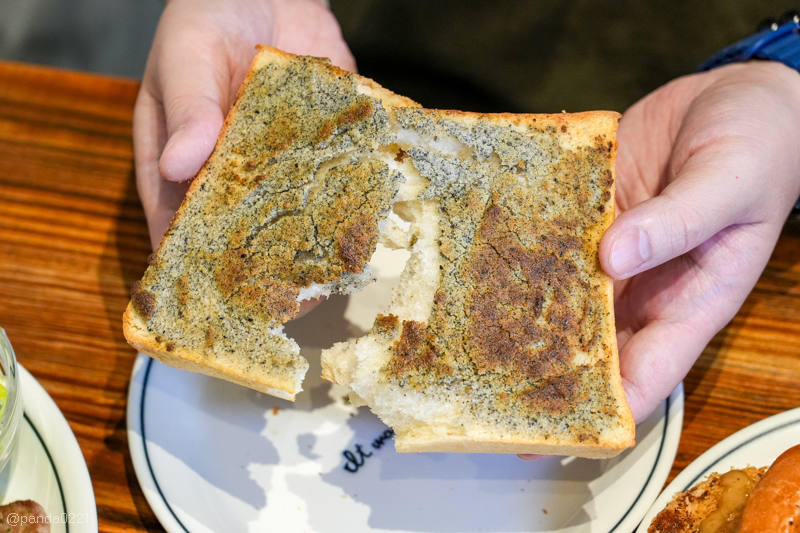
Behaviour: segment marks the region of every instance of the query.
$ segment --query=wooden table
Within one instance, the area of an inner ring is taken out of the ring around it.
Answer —
[[[131,284],[142,275],[150,249],[145,220],[136,193],[132,159],[131,118],[138,84],[130,81],[0,62],[0,324],[8,333],[21,363],[39,380],[65,414],[83,450],[94,485],[101,531],[162,531],[136,480],[128,450],[125,416],[127,386],[135,354],[122,336],[121,319]],[[749,424],[800,404],[800,221],[790,220],[760,281],[732,323],[713,339],[685,381],[686,403],[683,435],[670,479],[709,447]]]

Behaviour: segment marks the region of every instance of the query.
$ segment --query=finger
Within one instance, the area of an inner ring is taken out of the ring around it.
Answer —
[[[133,120],[133,135],[137,189],[147,219],[149,232],[153,249],[157,247],[170,222],[173,213],[177,210],[188,187],[188,183],[174,183],[163,180],[158,169],[158,157],[166,137],[166,128],[162,109],[158,99],[153,96],[146,83],[138,94]]]
[[[168,123],[171,134],[165,146],[159,162],[159,170],[163,177],[172,181],[184,181],[193,178],[198,172],[211,153],[213,149],[223,123],[223,116],[216,102],[204,98],[197,99],[180,106],[179,110],[175,110],[176,105],[175,101],[171,102],[172,112],[168,114]]]
[[[636,423],[644,421],[673,391],[676,385],[684,379],[709,340],[710,336],[704,336],[686,324],[663,321],[651,323],[635,334],[625,345],[620,353],[620,368],[627,399]]]
[[[321,1],[273,0],[275,19],[274,47],[299,55],[309,55],[329,58],[334,65],[351,72],[356,72],[355,61],[341,34],[341,30],[334,16],[327,7],[327,2]]]
[[[631,334],[618,335],[620,369],[627,398],[636,423],[643,422],[684,378],[709,341],[730,319],[746,296],[752,276],[722,272],[715,277],[701,272],[702,268],[698,263],[727,261],[734,244],[725,242],[726,237],[732,240],[733,230],[726,230],[723,236],[713,239],[700,250],[674,260],[658,269],[646,272],[630,280],[631,285],[625,289],[632,292],[619,309],[620,316],[630,316],[632,307],[637,309],[645,325]],[[617,325],[625,328],[631,325],[624,322]]]
[[[600,260],[605,272],[617,279],[624,279],[659,265],[688,252],[731,224],[761,222],[765,215],[764,202],[755,201],[764,192],[764,170],[755,164],[760,158],[747,157],[754,148],[734,139],[721,139],[703,147],[688,158],[672,182],[659,195],[633,207],[618,217],[605,233],[600,243]],[[758,212],[753,206],[761,206]]]
[[[228,78],[228,67],[219,65],[212,61],[187,61],[185,55],[166,55],[159,63],[158,69],[163,75],[158,76],[161,86],[162,103],[164,111],[167,140],[159,161],[159,171],[163,177],[172,181],[183,181],[194,177],[213,149],[223,123],[228,94],[223,80]]]
[[[668,396],[689,371],[712,337],[732,319],[760,275],[779,234],[781,225],[729,226],[689,253],[673,260],[659,268],[641,274],[627,281],[626,294],[618,307],[618,319],[620,354],[620,368],[629,403],[637,423],[642,421]],[[644,322],[644,327],[637,327],[635,321]],[[634,321],[623,319],[638,314]]]

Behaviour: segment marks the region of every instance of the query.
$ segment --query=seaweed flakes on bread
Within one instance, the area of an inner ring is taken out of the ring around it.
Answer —
[[[226,120],[213,153],[197,175],[141,281],[132,287],[132,298],[124,316],[124,335],[136,349],[172,366],[222,378],[293,401],[308,367],[295,342],[284,335],[281,326],[298,314],[300,300],[336,292],[354,292],[373,280],[367,263],[377,243],[377,223],[388,211],[400,177],[378,158],[364,156],[393,141],[384,105],[405,106],[418,104],[383,89],[374,82],[336,68],[326,60],[294,56],[269,47],[261,47]]]
[[[222,378],[286,399],[294,399],[308,366],[295,342],[284,335],[281,326],[297,314],[300,300],[332,292],[351,293],[373,281],[368,262],[378,242],[412,252],[390,306],[366,337],[323,352],[323,377],[351,388],[353,400],[366,403],[397,432],[397,450],[563,454],[597,458],[613,456],[634,443],[634,423],[621,385],[614,328],[612,282],[600,269],[596,251],[601,235],[614,219],[614,168],[618,114],[609,112],[547,115],[482,114],[419,109],[415,103],[317,58],[299,57],[262,46],[211,156],[199,173],[141,281],[135,285],[124,319],[125,338],[136,348],[168,364]]]
[[[615,136],[618,114],[607,112],[547,115],[481,114],[408,108],[395,110],[403,177],[394,209],[411,224],[404,238],[385,231],[388,243],[411,243],[412,253],[387,313],[378,316],[370,333],[364,338],[336,345],[322,354],[323,376],[351,388],[354,401],[366,404],[396,432],[396,449],[402,452],[439,451],[561,454],[596,458],[613,456],[634,444],[634,426],[619,374],[614,324],[612,282],[602,271],[596,258],[600,236],[613,219]]]

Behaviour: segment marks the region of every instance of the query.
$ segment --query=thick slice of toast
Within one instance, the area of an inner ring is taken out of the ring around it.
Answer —
[[[256,59],[212,155],[196,179],[141,282],[136,284],[124,320],[126,337],[134,347],[171,365],[220,377],[292,400],[308,367],[294,342],[282,334],[282,325],[297,314],[300,300],[317,295],[358,290],[372,279],[367,264],[380,238],[387,246],[410,248],[412,253],[392,303],[365,338],[337,345],[323,354],[324,377],[347,386],[397,432],[397,450],[567,454],[605,458],[633,445],[634,426],[621,384],[616,351],[611,280],[602,273],[596,255],[601,234],[613,220],[616,112],[545,115],[495,115],[425,110],[363,78],[339,70],[321,59],[291,56],[265,46]]]
[[[131,302],[124,315],[124,335],[135,348],[172,366],[219,377],[286,399],[294,399],[308,366],[295,342],[283,334],[282,325],[298,314],[300,300],[334,292],[349,293],[373,281],[368,263],[378,240],[378,220],[387,215],[401,177],[374,154],[394,139],[384,105],[411,106],[418,104],[383,89],[374,82],[336,68],[326,60],[296,56],[262,46],[226,120],[214,151],[195,179],[141,281],[133,286]]]
[[[364,338],[337,345],[322,354],[324,377],[351,388],[353,400],[365,403],[395,431],[398,452],[455,451],[557,454],[607,458],[634,444],[634,425],[619,375],[613,309],[613,281],[602,272],[598,260],[599,239],[614,217],[614,170],[618,114],[607,112],[549,115],[490,115],[409,108],[394,110],[400,154],[399,171],[404,177],[393,209],[411,225],[407,231],[388,227],[384,233],[387,244],[410,243],[412,253],[387,313],[378,316],[370,333]]]

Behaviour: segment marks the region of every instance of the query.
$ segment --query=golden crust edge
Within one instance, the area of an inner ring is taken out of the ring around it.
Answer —
[[[609,362],[615,370],[611,386],[620,399],[624,400],[620,408],[620,421],[630,438],[626,447],[633,447],[635,443],[635,429],[636,425],[622,380],[617,339],[614,299],[614,280],[600,266],[598,270],[601,278],[601,291],[604,301],[604,306],[608,311],[608,318],[607,322],[609,330],[604,336],[604,340],[608,345]],[[604,118],[602,122],[606,128],[610,126],[613,133],[614,142],[611,147],[609,157],[609,165],[612,175],[612,180],[610,190],[610,198],[606,203],[601,226],[602,230],[593,239],[594,248],[599,251],[600,240],[605,232],[615,220],[616,214],[616,163],[618,143],[616,136],[620,115],[616,113],[604,113]],[[608,124],[609,119],[614,124]]]
[[[138,351],[174,368],[196,372],[212,377],[219,378],[267,394],[291,401],[295,401],[296,394],[301,391],[301,380],[297,380],[292,387],[288,382],[281,382],[277,380],[257,380],[247,377],[244,373],[233,371],[229,368],[203,357],[196,352],[177,347],[172,351],[165,351],[161,346],[147,330],[143,320],[130,302],[123,316],[123,333],[129,344]]]
[[[613,458],[630,446],[611,443],[607,446],[587,445],[557,444],[553,445],[540,442],[528,442],[489,440],[476,440],[470,437],[462,436],[448,436],[442,437],[420,439],[412,437],[398,437],[395,441],[395,448],[398,453],[440,452],[459,453],[493,453],[516,454],[555,455],[571,456],[592,459]]]
[[[621,117],[620,112],[600,110],[571,113],[545,113],[541,114],[523,113],[487,113],[439,109],[426,109],[426,112],[431,112],[441,119],[454,120],[467,125],[475,124],[481,121],[487,121],[500,127],[508,126],[527,129],[532,128],[547,128],[552,127],[560,135],[566,135],[581,143],[588,143],[594,140],[596,136],[606,134],[610,131],[616,132],[617,126]],[[562,131],[561,126],[566,127],[566,131]]]
[[[344,76],[352,76],[356,79],[358,88],[362,93],[382,101],[383,103],[396,107],[422,107],[418,103],[406,97],[397,94],[385,88],[373,80],[345,70],[333,65],[326,65],[325,68]],[[287,62],[295,58],[300,56],[283,51],[267,45],[260,44],[255,47],[258,51],[250,68],[249,72],[278,60]],[[243,84],[237,96],[237,102],[241,95],[241,91],[246,86]],[[317,58],[323,60],[326,58]]]

